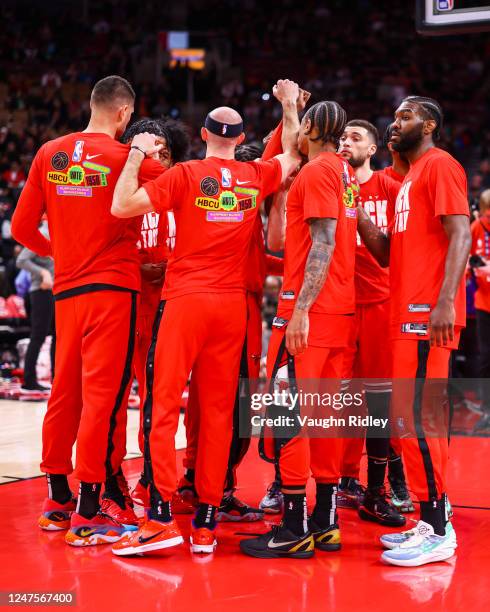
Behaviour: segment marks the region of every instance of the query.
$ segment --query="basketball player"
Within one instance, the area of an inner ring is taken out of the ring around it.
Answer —
[[[431,98],[411,96],[404,99],[396,111],[391,141],[395,150],[404,154],[410,164],[410,169],[401,186],[396,203],[391,234],[387,236],[373,225],[367,214],[360,209],[359,231],[363,240],[382,265],[390,264],[392,353],[394,382],[392,406],[393,420],[402,415],[408,400],[412,406],[412,418],[416,434],[401,438],[404,459],[411,486],[420,501],[420,520],[415,528],[406,532],[382,536],[381,543],[389,549],[381,557],[386,563],[403,566],[417,566],[452,557],[457,546],[455,532],[447,517],[445,505],[448,450],[448,435],[440,425],[436,435],[426,433],[428,399],[424,389],[433,389],[429,379],[447,379],[451,350],[458,347],[460,332],[465,323],[465,292],[464,275],[471,243],[466,177],[463,168],[451,155],[435,146],[442,126],[443,114],[440,105]],[[446,420],[441,399],[432,418]],[[407,384],[398,385],[397,379],[414,379],[413,385],[407,389]]]
[[[343,378],[379,379],[371,381],[364,381],[365,397],[369,414],[377,418],[389,418],[389,408],[391,396],[391,360],[389,338],[389,271],[379,265],[358,236],[357,241],[355,264],[356,313],[349,346],[345,356]],[[358,202],[378,227],[386,233],[388,224],[388,207],[393,211],[400,184],[380,171],[372,171],[371,158],[376,154],[379,135],[376,127],[368,121],[357,119],[348,122],[340,141],[339,153],[353,168],[360,187]],[[366,446],[368,458],[368,478],[367,489],[358,511],[361,518],[390,526],[400,526],[405,524],[405,520],[387,500],[384,484],[389,451],[389,431],[384,432],[368,428],[366,438]],[[349,468],[343,469],[339,497],[343,483],[347,489],[350,480],[358,481],[359,467],[364,440],[360,438],[344,438],[343,466],[353,465],[357,473],[346,474]]]
[[[298,141],[299,151],[309,159],[300,171],[292,184],[287,200],[284,283],[268,351],[268,377],[273,381],[280,367],[288,368],[289,379],[336,379],[340,383],[344,354],[355,309],[354,290],[354,264],[357,221],[355,199],[357,183],[350,165],[335,153],[346,123],[346,113],[336,102],[324,101],[313,105],[303,117]],[[330,552],[341,548],[335,499],[339,474],[340,442],[338,438],[309,438],[298,432],[295,436],[273,440],[275,453],[278,458],[284,503],[284,517],[281,525],[258,537],[241,541],[240,546],[243,553],[260,558],[288,557],[309,559],[314,553],[314,547]],[[316,481],[316,505],[309,520],[306,514],[306,484],[311,472]]]
[[[141,266],[141,294],[136,325],[134,372],[138,382],[140,403],[140,426],[138,436],[140,451],[144,453],[142,419],[145,391],[145,367],[149,347],[151,343],[152,327],[159,305],[167,261],[171,250],[169,242],[169,213],[161,214],[150,212],[143,216],[138,244]],[[180,122],[167,117],[160,119],[143,119],[136,122],[128,128],[121,139],[122,142],[130,144],[135,135],[146,132],[154,134],[162,147],[154,156],[166,169],[187,159],[190,141],[186,127]],[[132,494],[133,502],[145,505],[147,496],[146,491],[148,486],[143,473]]]
[[[114,186],[127,158],[129,148],[116,140],[125,130],[134,108],[134,91],[126,79],[111,75],[95,84],[91,97],[91,118],[86,130],[49,141],[38,151],[12,220],[12,233],[19,242],[41,255],[52,255],[55,263],[54,289],[57,348],[54,383],[43,425],[43,449],[41,470],[47,474],[49,496],[44,503],[39,525],[46,530],[68,529],[65,542],[76,547],[118,541],[127,527],[98,510],[101,485],[107,479],[115,478],[125,454],[126,419],[127,401],[131,379],[138,292],[140,288],[139,260],[136,245],[140,229],[139,220],[114,219],[110,211]],[[81,481],[77,506],[69,487],[66,475],[73,473],[72,450],[76,440],[77,447],[75,476]],[[154,160],[145,160],[141,175],[142,180],[157,177],[163,167]],[[38,224],[45,211],[48,217],[50,242],[38,230]]]
[[[155,151],[154,137],[138,134],[132,143],[142,151],[132,151],[114,194],[112,213],[121,217],[130,217],[152,211],[161,212],[173,208],[176,216],[177,231],[176,246],[169,263],[147,366],[147,396],[144,407],[145,467],[150,477],[151,506],[148,518],[135,535],[112,549],[118,555],[137,554],[181,544],[183,540],[171,513],[170,502],[176,486],[176,472],[174,438],[178,423],[181,396],[191,369],[197,370],[200,407],[199,437],[196,464],[196,488],[200,502],[191,525],[191,552],[212,553],[217,545],[215,536],[216,514],[222,498],[232,432],[233,408],[246,324],[246,308],[243,254],[248,248],[256,220],[258,202],[277,189],[281,181],[294,171],[299,161],[292,142],[283,143],[287,152],[266,162],[238,162],[234,160],[236,146],[244,140],[242,120],[237,111],[223,106],[209,113],[200,134],[207,145],[207,159],[179,164],[143,189],[138,189],[137,177],[143,158]],[[289,90],[290,103],[295,104],[298,94],[298,84],[291,83]]]

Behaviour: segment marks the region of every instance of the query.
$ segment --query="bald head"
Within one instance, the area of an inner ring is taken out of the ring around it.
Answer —
[[[485,189],[481,194],[479,200],[479,208],[480,214],[484,215],[485,214],[490,211],[490,189]]]
[[[218,107],[213,110],[208,115],[213,119],[222,123],[230,124],[231,125],[238,124],[242,122],[242,118],[237,111],[230,107],[222,106],[224,107]]]
[[[226,151],[226,157],[234,158],[234,150],[237,145],[243,142],[245,136],[243,132],[243,122],[240,114],[232,108],[223,106],[214,109],[206,116],[205,126],[201,131],[201,137],[207,144],[207,155],[215,154],[218,155],[217,151],[221,150]],[[213,152],[211,154],[210,147]]]

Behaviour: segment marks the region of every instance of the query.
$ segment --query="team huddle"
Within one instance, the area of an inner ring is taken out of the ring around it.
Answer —
[[[282,121],[267,138],[264,150],[246,144],[241,114],[225,106],[209,112],[200,133],[206,147],[206,159],[186,161],[189,142],[186,127],[177,121],[144,119],[129,125],[136,95],[127,80],[113,75],[98,82],[91,93],[91,119],[86,129],[45,143],[36,155],[12,220],[12,236],[36,253],[55,259],[56,372],[43,426],[42,472],[46,472],[48,491],[39,521],[41,529],[65,531],[65,541],[74,547],[110,543],[117,556],[135,555],[179,545],[184,541],[174,514],[192,514],[190,544],[192,553],[213,553],[219,521],[258,521],[268,513],[283,513],[282,523],[262,535],[240,540],[241,552],[257,558],[310,558],[318,551],[339,551],[342,542],[336,504],[358,508],[359,518],[398,528],[406,525],[405,512],[414,511],[404,474],[420,503],[420,519],[415,528],[382,535],[383,562],[414,567],[453,556],[457,545],[446,493],[449,436],[424,431],[424,412],[430,379],[447,379],[451,350],[457,348],[465,317],[464,275],[471,243],[465,171],[453,157],[435,145],[444,120],[440,105],[431,98],[411,96],[402,100],[384,137],[394,163],[380,172],[371,169],[379,138],[376,127],[364,119],[349,120],[339,103],[324,100],[308,107],[309,94],[291,80],[279,80],[272,91],[282,107]],[[251,442],[237,422],[248,395],[241,382],[259,378],[262,337],[261,305],[264,280],[270,273],[284,278],[267,354],[267,380],[274,381],[284,370],[290,380],[327,380],[338,390],[352,378],[363,379],[365,408],[373,420],[403,413],[417,434],[365,432],[368,469],[366,490],[358,482],[364,438],[311,437],[298,430],[285,435],[264,428],[260,453],[274,464],[275,479],[257,509],[236,498],[237,469]],[[140,447],[145,463],[137,486],[130,492],[121,467],[126,451],[127,400],[134,375],[140,389]],[[184,477],[177,483],[175,435],[178,430],[182,393],[191,377],[185,420],[187,442]],[[317,483],[312,513],[307,513],[306,486],[311,475]],[[75,499],[67,477],[72,473],[81,483]],[[133,504],[145,506],[145,519],[138,520]],[[46,214],[50,239],[38,230]],[[267,254],[265,243],[272,252],[284,251],[284,260]],[[384,487],[387,476],[391,487],[391,502]],[[261,216],[267,216],[267,241]],[[75,470],[71,452],[77,443]],[[397,379],[412,381],[400,388]]]

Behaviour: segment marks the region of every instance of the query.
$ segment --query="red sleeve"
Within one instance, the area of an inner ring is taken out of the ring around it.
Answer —
[[[471,248],[470,255],[474,255],[477,254],[478,246],[478,240],[481,236],[480,227],[481,229],[481,224],[478,219],[472,222],[470,230],[471,232],[472,243]]]
[[[465,172],[459,163],[454,159],[450,157],[448,158],[438,158],[433,161],[429,169],[428,178],[428,189],[431,200],[434,204],[434,216],[455,215],[465,215],[469,216],[469,207],[467,191],[467,182]]]
[[[306,164],[301,172],[302,176],[304,211],[303,217],[305,221],[312,218],[338,218],[339,214],[340,178],[337,171],[332,167],[322,167],[319,172],[317,167]]]
[[[178,164],[161,174],[158,178],[149,181],[143,184],[143,188],[147,193],[153,206],[156,211],[161,213],[173,209],[177,209],[186,187],[186,183],[184,179],[184,170],[182,164]]]
[[[44,153],[44,147],[42,147],[35,156],[28,177],[27,181],[22,191],[12,218],[11,229],[11,233],[15,240],[41,256],[48,256],[52,254],[51,245],[50,241],[39,231],[39,225],[42,217],[46,209],[43,188],[42,169],[42,165]]]
[[[274,256],[266,253],[266,275],[283,276],[284,274],[284,259],[279,257]]]
[[[401,183],[393,179],[386,175],[382,175],[385,185],[385,191],[387,195],[388,202],[388,206],[392,205],[393,209],[401,186]]]
[[[282,169],[279,160],[275,158],[273,158],[267,161],[262,161],[252,162],[258,169],[261,182],[261,196],[263,200],[270,194],[278,190],[282,179]]]
[[[140,185],[157,178],[168,169],[159,162],[154,159],[147,158],[144,159],[139,172],[139,181]]]
[[[281,138],[282,140],[282,134],[283,124],[282,120],[274,130],[270,139],[264,149],[261,159],[264,161],[266,161],[283,152]]]

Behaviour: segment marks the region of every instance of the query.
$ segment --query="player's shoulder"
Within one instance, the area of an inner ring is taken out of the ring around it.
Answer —
[[[401,183],[393,178],[388,174],[384,170],[375,170],[373,174],[378,182],[383,188],[388,189],[400,189]]]
[[[430,154],[427,159],[427,163],[426,164],[428,169],[435,169],[444,168],[453,169],[458,171],[463,174],[465,174],[464,169],[460,162],[448,152],[438,147],[434,147],[434,148],[430,150]]]

